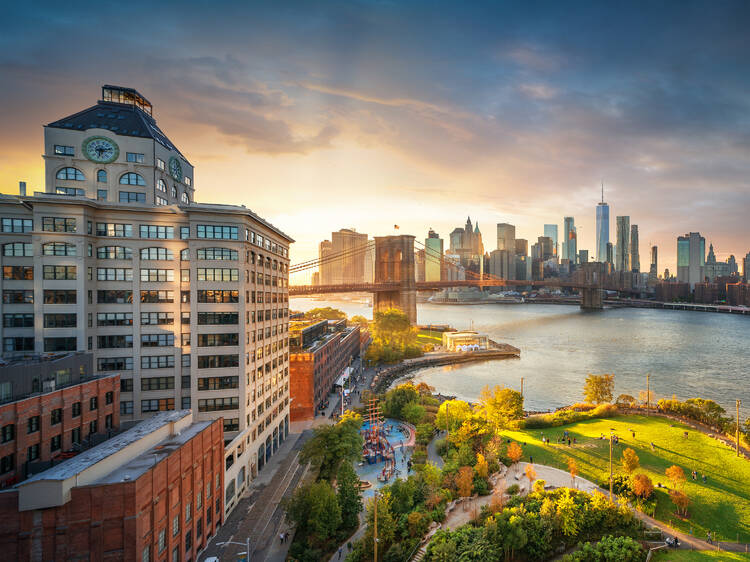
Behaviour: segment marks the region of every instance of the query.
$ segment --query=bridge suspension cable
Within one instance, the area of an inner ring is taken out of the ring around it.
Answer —
[[[366,244],[344,250],[311,260],[291,265],[289,268],[290,273],[296,273],[304,270],[313,269],[321,265],[354,257],[375,248],[375,242],[373,241]]]

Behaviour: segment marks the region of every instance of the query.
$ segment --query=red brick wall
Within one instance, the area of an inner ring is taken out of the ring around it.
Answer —
[[[222,522],[223,506],[223,421],[219,419],[134,481],[74,488],[69,502],[62,506],[41,510],[18,512],[18,496],[15,490],[0,492],[0,547],[6,560],[83,560],[140,561],[144,548],[149,545],[151,560],[171,560],[172,548],[179,547],[181,561],[196,560],[196,554]],[[158,550],[159,531],[166,530],[166,547],[162,552]],[[172,536],[172,519],[175,515],[179,517],[179,533]],[[188,501],[191,505],[191,520],[185,523],[185,507]],[[192,547],[186,551],[185,540],[189,530],[192,536]],[[197,491],[202,493],[202,508],[197,508]],[[198,519],[202,522],[202,534],[196,537]],[[211,487],[211,498],[206,497],[206,485]],[[211,509],[211,521],[207,524],[207,511]],[[219,503],[218,516],[216,508],[217,499]],[[219,487],[215,485],[219,475]]]
[[[96,420],[98,425],[98,433],[106,433],[106,417],[111,414],[113,428],[119,427],[120,419],[119,407],[120,375],[96,379],[44,394],[38,395],[0,406],[0,428],[10,424],[15,424],[15,438],[11,441],[0,444],[0,458],[15,453],[16,470],[0,475],[0,485],[9,485],[25,478],[24,466],[27,460],[27,451],[29,446],[39,444],[40,451],[39,458],[34,462],[47,461],[61,453],[72,449],[72,429],[81,427],[81,440],[88,438],[89,423]],[[55,425],[51,424],[51,411],[58,408],[63,408],[62,422]],[[40,416],[39,430],[33,433],[28,433],[28,420],[35,416]],[[50,446],[53,436],[62,435],[61,449],[53,453]],[[73,418],[72,410],[74,402],[81,402],[81,415]],[[90,400],[93,396],[98,398],[98,409],[90,411]],[[106,392],[112,392],[112,403],[106,404]]]
[[[301,421],[313,419],[315,414],[314,387],[314,372],[315,366],[314,355],[310,353],[301,353],[297,354],[290,354],[290,396],[291,400],[290,405],[290,422]]]

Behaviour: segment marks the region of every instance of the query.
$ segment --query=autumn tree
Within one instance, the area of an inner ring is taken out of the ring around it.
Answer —
[[[622,466],[624,471],[628,474],[632,474],[639,466],[639,458],[636,453],[632,448],[627,448],[623,451],[622,458]]]
[[[346,315],[343,311],[329,307],[321,307],[317,308],[314,308],[304,313],[305,318],[309,320],[335,320],[346,319]]]
[[[508,445],[506,454],[513,464],[515,464],[519,462],[523,455],[523,451],[520,445],[516,442],[513,442]]]
[[[523,397],[518,391],[508,388],[504,388],[499,385],[490,390],[489,386],[485,386],[480,393],[479,402],[477,410],[490,424],[495,429],[502,429],[508,426],[511,421],[518,420],[523,418]]]
[[[634,494],[640,498],[646,500],[652,495],[654,488],[652,481],[645,473],[640,473],[633,476],[632,481]]]
[[[471,406],[466,402],[462,400],[446,400],[439,406],[435,421],[436,427],[453,431],[461,426],[464,421],[470,417],[472,413]]]
[[[351,324],[362,326],[366,326],[369,324],[369,320],[365,317],[361,315],[355,315],[350,318],[348,322]]]
[[[487,478],[489,469],[488,464],[483,454],[477,452],[477,460],[476,464],[474,468],[478,476],[482,478]]]
[[[461,467],[455,480],[460,496],[466,498],[471,496],[474,475],[472,467],[466,466]]]
[[[575,487],[575,479],[578,473],[578,469],[576,461],[573,458],[569,457],[567,459],[568,470],[570,475],[572,479],[573,487]]]
[[[669,492],[672,501],[676,506],[678,515],[687,516],[687,508],[689,504],[689,499],[687,495],[684,491],[674,489]]]
[[[538,479],[534,481],[532,490],[536,493],[543,493],[547,482],[543,479]]]
[[[536,472],[531,464],[527,464],[525,468],[525,473],[530,482],[531,483],[533,483],[535,479],[536,481],[537,476]]]
[[[597,375],[589,374],[586,379],[584,387],[584,397],[587,402],[599,404],[612,402],[614,387],[614,375],[608,374]]]
[[[685,474],[682,468],[676,465],[673,465],[666,469],[665,473],[667,477],[672,483],[672,484],[675,489],[683,487],[686,480]]]

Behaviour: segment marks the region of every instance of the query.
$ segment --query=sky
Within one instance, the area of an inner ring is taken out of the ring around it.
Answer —
[[[445,2],[335,1],[305,2],[132,2],[125,3],[15,3],[5,6],[0,28],[0,192],[17,193],[18,181],[28,181],[31,190],[43,190],[42,126],[96,103],[105,82],[136,88],[152,102],[159,126],[195,166],[196,201],[244,204],[293,237],[292,262],[317,257],[317,244],[334,230],[353,227],[374,236],[405,232],[423,239],[430,227],[445,238],[469,216],[480,225],[487,251],[495,248],[495,223],[515,223],[518,238],[537,239],[546,223],[562,224],[564,216],[574,216],[579,230],[579,248],[595,253],[595,209],[603,181],[614,240],[615,215],[627,215],[639,226],[642,269],[647,269],[649,245],[659,245],[659,272],[676,266],[676,235],[699,230],[722,260],[734,253],[740,263],[750,246],[750,2]]]

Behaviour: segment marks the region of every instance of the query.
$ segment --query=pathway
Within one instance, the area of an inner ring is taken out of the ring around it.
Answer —
[[[442,469],[444,465],[444,462],[441,456],[437,453],[436,446],[436,442],[437,440],[445,438],[446,434],[442,431],[439,431],[428,444],[427,449],[427,457],[429,461],[435,464],[438,468]]]

